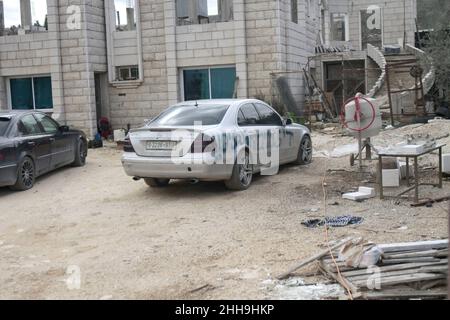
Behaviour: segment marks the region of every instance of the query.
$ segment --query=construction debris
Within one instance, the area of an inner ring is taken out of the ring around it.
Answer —
[[[404,299],[417,298],[428,299],[445,297],[448,269],[448,240],[431,241],[375,245],[359,241],[347,243],[340,253],[336,252],[333,257],[329,254],[320,258],[319,268],[325,276],[334,279],[350,291],[352,298],[373,299]],[[371,266],[369,262],[375,262]]]
[[[328,278],[335,281],[347,290],[348,298],[373,300],[388,299],[440,299],[445,298],[447,293],[448,259],[448,239],[444,240],[385,244],[377,245],[360,238],[353,238],[344,240],[324,251],[300,263],[285,273],[276,278],[280,280],[284,279],[302,267],[314,262],[318,262],[319,271]]]
[[[376,197],[376,193],[374,188],[363,187],[359,187],[358,192],[355,192],[343,194],[343,199],[345,199],[355,201],[359,201],[368,199]]]

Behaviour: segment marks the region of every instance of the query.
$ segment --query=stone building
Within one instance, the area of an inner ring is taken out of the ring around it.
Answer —
[[[96,133],[98,121],[101,117],[107,117],[115,129],[141,125],[144,120],[155,116],[171,104],[184,100],[218,98],[265,96],[269,98],[273,87],[273,74],[296,75],[290,78],[290,91],[300,109],[305,96],[302,72],[319,44],[352,46],[365,59],[364,51],[367,43],[382,40],[379,44],[396,43],[404,34],[399,17],[405,0],[384,1],[318,0],[17,0],[0,0],[0,109],[40,109],[50,113],[62,123],[83,129],[92,137]],[[375,31],[361,35],[360,22],[362,11],[366,10],[365,20],[371,17],[369,5],[379,2],[382,14],[381,35]],[[405,21],[407,43],[414,36],[415,0],[408,0],[408,9]]]

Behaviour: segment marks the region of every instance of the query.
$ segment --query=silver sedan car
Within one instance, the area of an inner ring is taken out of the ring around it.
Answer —
[[[142,128],[131,130],[126,138],[122,162],[125,172],[136,181],[143,179],[150,187],[163,187],[168,185],[171,179],[183,179],[197,181],[223,181],[230,190],[245,190],[250,186],[254,174],[273,175],[278,173],[279,166],[287,163],[306,164],[312,162],[312,145],[310,131],[304,126],[294,123],[289,119],[284,119],[272,108],[264,102],[252,99],[238,100],[209,100],[182,102],[169,108]]]

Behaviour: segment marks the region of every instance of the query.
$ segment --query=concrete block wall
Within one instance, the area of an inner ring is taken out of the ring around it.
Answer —
[[[129,123],[133,128],[142,125],[144,120],[151,118],[157,115],[163,110],[168,107],[168,87],[167,66],[172,56],[166,52],[166,41],[165,37],[166,21],[165,23],[166,14],[165,5],[171,5],[171,1],[144,1],[139,1],[140,11],[136,13],[140,15],[141,29],[142,52],[143,58],[142,66],[144,82],[135,88],[129,88],[110,85],[108,89],[109,95],[110,120],[113,128],[125,128]]]
[[[349,0],[350,39],[354,49],[359,50],[361,49],[360,37],[360,11],[365,10],[372,5],[376,5],[380,7],[382,11],[381,13],[383,17],[383,28],[382,26],[384,44],[398,44],[398,39],[404,37],[404,21],[406,21],[406,43],[414,44],[415,20],[417,13],[417,7],[416,0],[393,0],[389,1],[375,0],[365,0],[353,1]]]
[[[253,97],[257,95],[262,94],[270,99],[271,77],[271,73],[285,70],[283,47],[281,40],[282,27],[280,17],[281,7],[278,6],[278,1],[264,0],[245,0],[245,7],[246,31],[248,81],[248,96]]]
[[[23,35],[0,37],[0,81],[4,85],[0,87],[0,108],[8,108],[6,100],[5,82],[10,78],[24,76],[51,75],[52,80],[53,108],[53,117],[63,123],[84,130],[88,136],[93,137],[96,132],[96,127],[94,71],[106,71],[107,64],[106,59],[103,0],[59,0],[47,0],[48,26],[48,32],[34,33]],[[69,29],[67,22],[70,17],[78,12],[68,10],[69,6],[74,6],[79,9],[81,22],[79,29]]]
[[[64,108],[65,120],[68,125],[78,128],[83,129],[89,137],[93,138],[97,131],[97,119],[95,99],[95,92],[94,71],[106,71],[106,51],[104,34],[104,30],[101,26],[104,22],[103,0],[73,0],[69,1],[60,1],[59,12],[59,28],[62,74],[62,84],[64,92]],[[75,13],[69,10],[69,6],[77,6],[81,14],[80,19],[81,29],[69,28],[67,22],[70,16]]]

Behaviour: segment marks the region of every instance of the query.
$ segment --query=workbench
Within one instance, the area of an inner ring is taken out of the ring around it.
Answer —
[[[408,154],[402,153],[400,154],[394,150],[390,151],[382,151],[378,153],[379,158],[378,177],[378,183],[380,199],[385,199],[383,181],[383,158],[406,158],[406,178],[408,189],[393,197],[395,198],[399,198],[413,190],[415,191],[414,198],[414,204],[419,202],[419,186],[429,185],[440,188],[442,189],[443,185],[442,160],[442,150],[446,145],[442,144],[428,149],[421,153],[414,153]],[[439,184],[420,183],[419,166],[418,164],[420,156],[421,157],[428,154],[431,154],[438,149],[439,163],[439,167],[438,171],[439,179]],[[414,181],[413,186],[411,186],[410,171],[410,159],[414,159]]]

